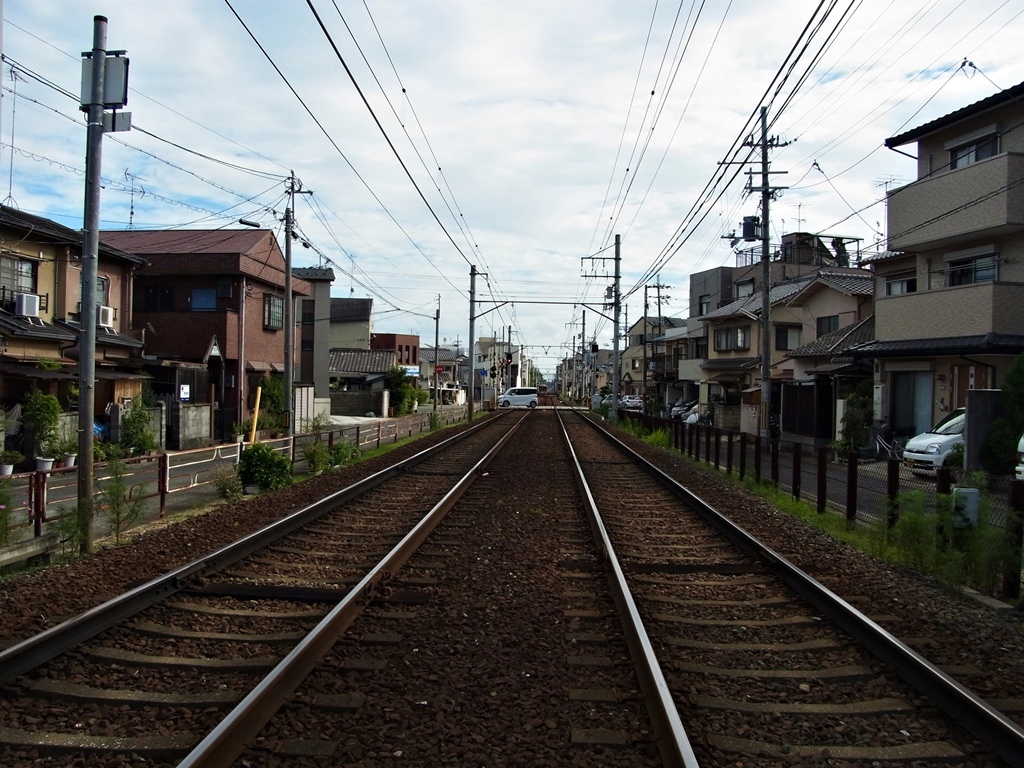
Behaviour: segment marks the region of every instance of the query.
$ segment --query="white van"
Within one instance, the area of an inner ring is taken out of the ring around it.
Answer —
[[[535,408],[539,403],[538,389],[534,387],[518,387],[509,389],[499,397],[498,404],[500,408],[515,407],[522,407]]]
[[[1017,462],[1015,470],[1015,476],[1017,480],[1024,480],[1024,436],[1022,436],[1017,447]]]
[[[947,457],[954,449],[964,444],[963,434],[966,426],[966,409],[957,407],[928,431],[912,438],[906,444],[903,452],[904,464],[916,475],[930,475],[935,473],[936,468],[944,465]]]

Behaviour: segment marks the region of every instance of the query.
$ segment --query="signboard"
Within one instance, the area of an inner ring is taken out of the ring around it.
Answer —
[[[444,371],[444,367],[440,365],[439,365],[435,367],[435,373],[438,374],[442,374]]]
[[[179,400],[182,402],[190,402],[190,384],[181,384],[179,387]]]

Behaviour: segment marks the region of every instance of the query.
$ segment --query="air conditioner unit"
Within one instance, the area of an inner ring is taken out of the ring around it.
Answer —
[[[103,327],[113,328],[114,326],[115,318],[114,320],[115,311],[113,307],[100,305],[97,309],[98,317],[98,324]]]
[[[16,295],[15,308],[15,314],[19,316],[28,317],[39,317],[40,296],[34,294],[20,293]]]

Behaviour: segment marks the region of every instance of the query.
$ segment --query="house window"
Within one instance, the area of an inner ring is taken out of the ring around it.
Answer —
[[[948,262],[947,269],[947,285],[956,286],[995,281],[997,277],[996,258],[995,254],[972,258],[955,259]]]
[[[840,328],[838,315],[831,315],[833,316],[818,317],[816,324],[816,334],[819,338]]]
[[[145,311],[170,311],[174,309],[174,287],[167,285],[147,285],[143,287],[142,296],[142,309]]]
[[[109,305],[108,297],[109,297],[110,278],[106,276],[100,275],[96,277],[96,303],[101,306]]]
[[[950,168],[954,169],[966,166],[996,155],[998,150],[998,136],[993,134],[972,142],[961,145],[950,150]]]
[[[193,288],[191,295],[191,307],[193,311],[216,311],[216,288]]]
[[[727,328],[720,329],[715,331],[715,351],[729,351],[748,350],[750,346],[749,326],[743,326],[739,327]]]
[[[631,370],[639,370],[641,366],[641,361],[635,358],[631,360]]]
[[[710,310],[710,302],[711,298],[710,294],[699,296],[698,309],[698,316],[706,315]]]
[[[230,276],[219,276],[217,284],[216,293],[217,297],[231,298],[233,294],[233,289],[234,279]]]
[[[281,330],[284,326],[284,302],[283,297],[270,294],[264,294],[263,319],[263,324],[264,330]]]
[[[6,257],[0,257],[0,286],[3,290],[4,300],[12,300],[14,295],[18,293],[36,293],[35,263],[29,260]]]
[[[910,272],[890,276],[886,278],[886,282],[885,291],[886,295],[899,295],[916,292],[917,288],[917,279],[915,273]]]
[[[309,352],[314,351],[314,339],[302,339],[300,343],[300,347],[301,351],[305,352]]]
[[[775,349],[784,351],[793,350],[800,346],[801,326],[775,326]]]
[[[708,342],[706,338],[701,338],[694,341],[694,359],[701,360],[707,359],[708,355]]]
[[[745,297],[753,295],[754,287],[754,280],[745,280],[736,284],[736,297],[739,298]]]

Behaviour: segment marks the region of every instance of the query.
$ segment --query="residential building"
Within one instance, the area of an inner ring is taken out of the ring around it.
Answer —
[[[966,405],[968,390],[998,388],[1011,361],[1024,350],[1024,176],[1024,82],[886,140],[887,147],[916,156],[917,179],[887,194],[888,252],[873,262],[876,277],[875,340],[851,350],[858,358],[875,360],[875,418],[905,436],[923,432],[951,409]]]
[[[418,384],[420,376],[420,363],[421,357],[419,347],[421,338],[417,335],[386,333],[372,333],[369,346],[373,350],[393,350],[396,354],[396,365],[404,368],[409,376],[414,378]]]
[[[265,376],[282,376],[285,370],[284,334],[295,329],[285,329],[284,256],[272,231],[246,228],[211,230],[136,230],[103,232],[101,238],[109,244],[147,259],[147,265],[136,273],[133,307],[134,325],[145,341],[147,357],[152,358],[153,391],[167,401],[177,401],[185,390],[193,402],[215,402],[215,439],[230,438],[233,425],[251,418],[257,389]],[[292,295],[309,296],[309,285],[300,279],[292,279]],[[206,369],[161,365],[167,359],[202,363]]]
[[[0,399],[7,410],[21,402],[28,389],[35,387],[58,396],[65,408],[74,408],[78,403],[80,314],[83,233],[38,216],[0,205]],[[143,342],[130,332],[133,275],[146,261],[107,242],[100,242],[97,261],[96,298],[97,305],[95,357],[94,408],[101,420],[109,403],[121,403],[141,395],[145,376],[141,371]]]
[[[770,349],[764,350],[763,300],[759,290],[700,317],[707,325],[709,341],[709,356],[701,365],[708,392],[700,402],[717,401],[726,406],[753,405],[755,412],[742,426],[744,431],[757,432],[760,415],[755,411],[761,401],[762,355],[768,354],[770,362],[773,410],[781,417],[782,384],[794,381],[797,364],[788,353],[817,338],[860,321],[871,315],[871,293],[873,289],[873,276],[869,271],[852,268],[828,267],[771,286],[769,293],[770,313],[768,331]],[[793,412],[794,437],[807,431],[812,438],[818,429],[828,429],[828,424],[807,425],[797,421],[798,414]],[[725,427],[740,428],[740,420],[735,418]]]
[[[372,325],[372,312],[373,300],[366,298],[331,298],[330,303],[330,330],[329,345],[330,349],[356,349],[367,350],[371,349]]]
[[[300,298],[298,311],[300,343],[298,357],[297,381],[313,384],[314,399],[325,399],[329,410],[330,320],[331,304],[330,289],[335,277],[333,270],[327,267],[293,268],[293,276],[306,282],[310,287],[310,298]]]
[[[447,347],[425,347],[420,349],[420,362],[419,387],[432,392],[432,400],[437,398],[433,393],[436,386],[440,394],[439,402],[443,404],[465,404],[466,400],[465,382],[460,379],[460,368],[465,362],[465,357],[458,350]]]

